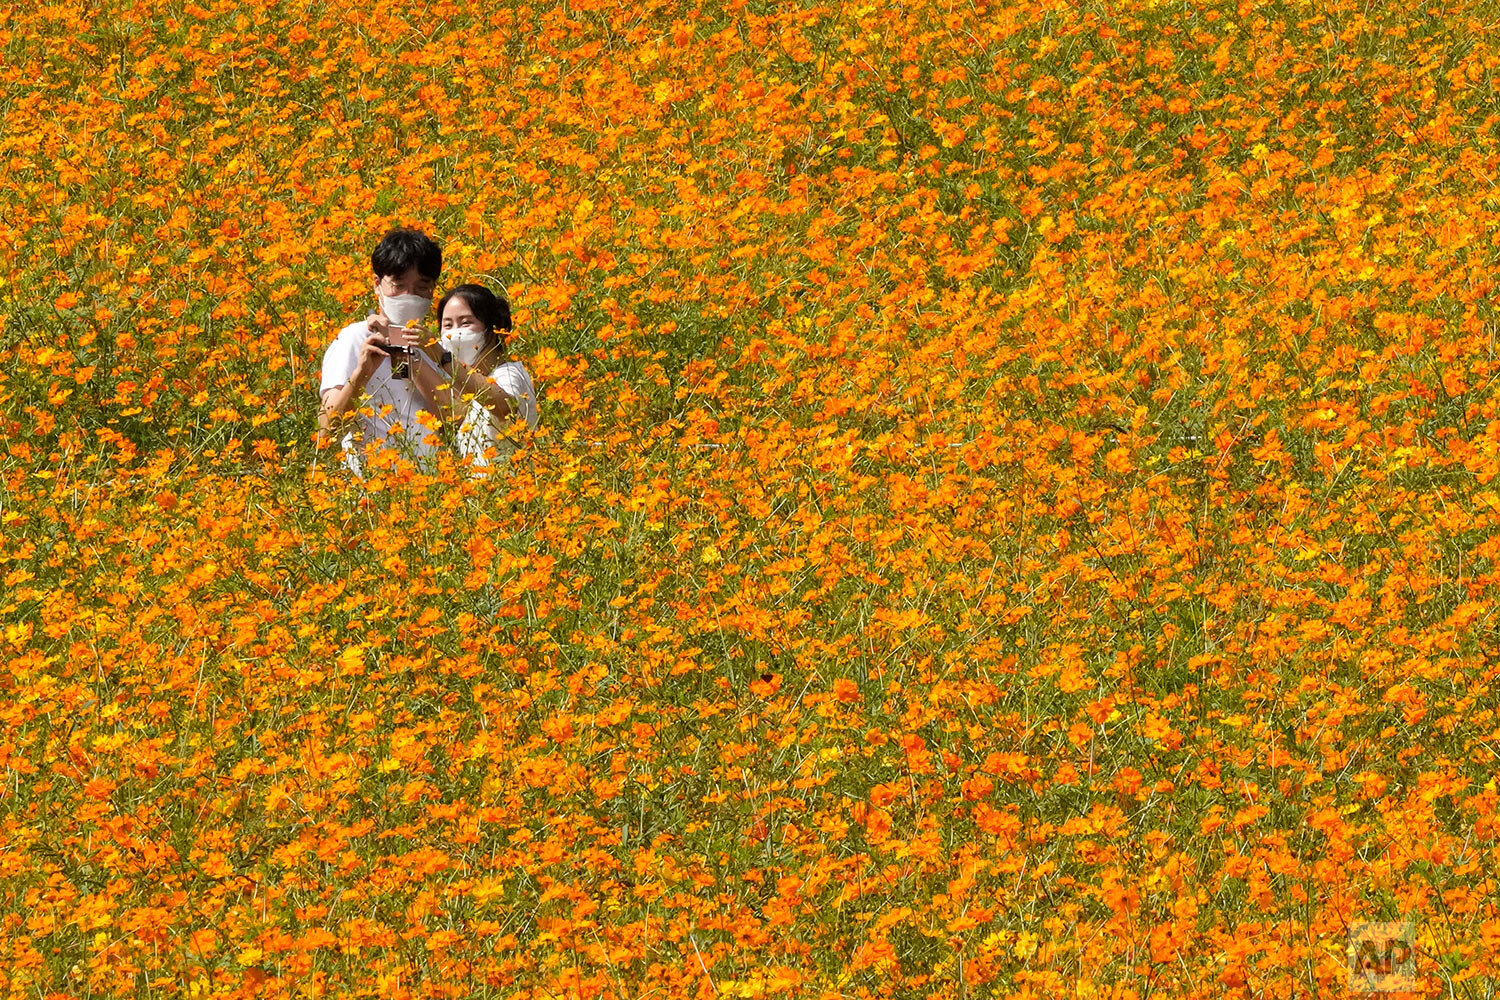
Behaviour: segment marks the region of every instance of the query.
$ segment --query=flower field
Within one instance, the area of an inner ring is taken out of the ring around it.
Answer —
[[[1362,921],[1412,921],[1420,996],[1494,997],[1499,974],[1500,362],[1496,348],[1500,213],[1500,20],[1491,4],[986,0],[410,3],[71,0],[0,8],[0,977],[3,997],[840,998],[1345,996],[1349,930]],[[391,463],[356,484],[314,439],[321,351],[339,328],[371,309],[369,249],[394,224],[420,225],[444,244],[443,287],[476,277],[510,293],[517,354],[537,377],[542,425],[502,475]]]

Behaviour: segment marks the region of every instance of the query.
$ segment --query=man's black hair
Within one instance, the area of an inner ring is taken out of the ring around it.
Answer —
[[[390,231],[384,236],[371,255],[372,271],[376,277],[398,277],[414,266],[422,276],[436,281],[440,275],[442,264],[442,251],[436,243],[420,230],[409,228],[398,228]]]
[[[504,348],[505,340],[501,331],[510,331],[513,327],[509,302],[505,297],[496,295],[483,285],[470,283],[457,286],[450,290],[437,305],[436,316],[440,325],[444,310],[448,303],[455,298],[462,299],[476,318],[485,326],[488,346]]]

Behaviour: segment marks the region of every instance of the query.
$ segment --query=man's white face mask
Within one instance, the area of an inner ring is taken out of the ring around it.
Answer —
[[[441,330],[440,341],[443,348],[451,353],[457,361],[469,366],[474,365],[483,349],[486,337],[483,327],[457,326]]]
[[[389,296],[381,295],[380,300],[382,313],[392,325],[403,327],[411,322],[423,319],[429,312],[432,302],[430,298],[412,294]]]

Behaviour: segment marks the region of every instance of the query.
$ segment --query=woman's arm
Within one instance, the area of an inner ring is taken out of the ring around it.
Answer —
[[[453,363],[453,392],[458,400],[476,399],[499,421],[519,412],[518,400],[501,390],[483,371],[470,367],[455,359]]]
[[[422,358],[414,356],[410,368],[410,377],[430,410],[445,422],[452,419],[457,402],[453,397],[450,377],[441,367],[441,348],[424,346],[417,349],[432,362],[426,364]]]

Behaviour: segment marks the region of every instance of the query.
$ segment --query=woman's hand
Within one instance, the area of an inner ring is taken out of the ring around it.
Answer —
[[[407,327],[393,326],[385,317],[373,315],[366,320],[372,329],[378,329],[386,335],[389,344],[412,351],[421,351],[435,362],[440,360],[442,352],[440,339],[425,327],[419,325]]]
[[[423,326],[401,327],[392,325],[388,319],[379,313],[368,314],[366,322],[368,329],[386,338],[385,342],[395,346],[403,347],[409,350],[419,350],[426,354],[434,363],[440,366],[443,352],[440,338]]]
[[[415,346],[424,353],[437,365],[441,368],[443,351],[441,338],[421,326],[411,331],[417,333],[419,339]]]

